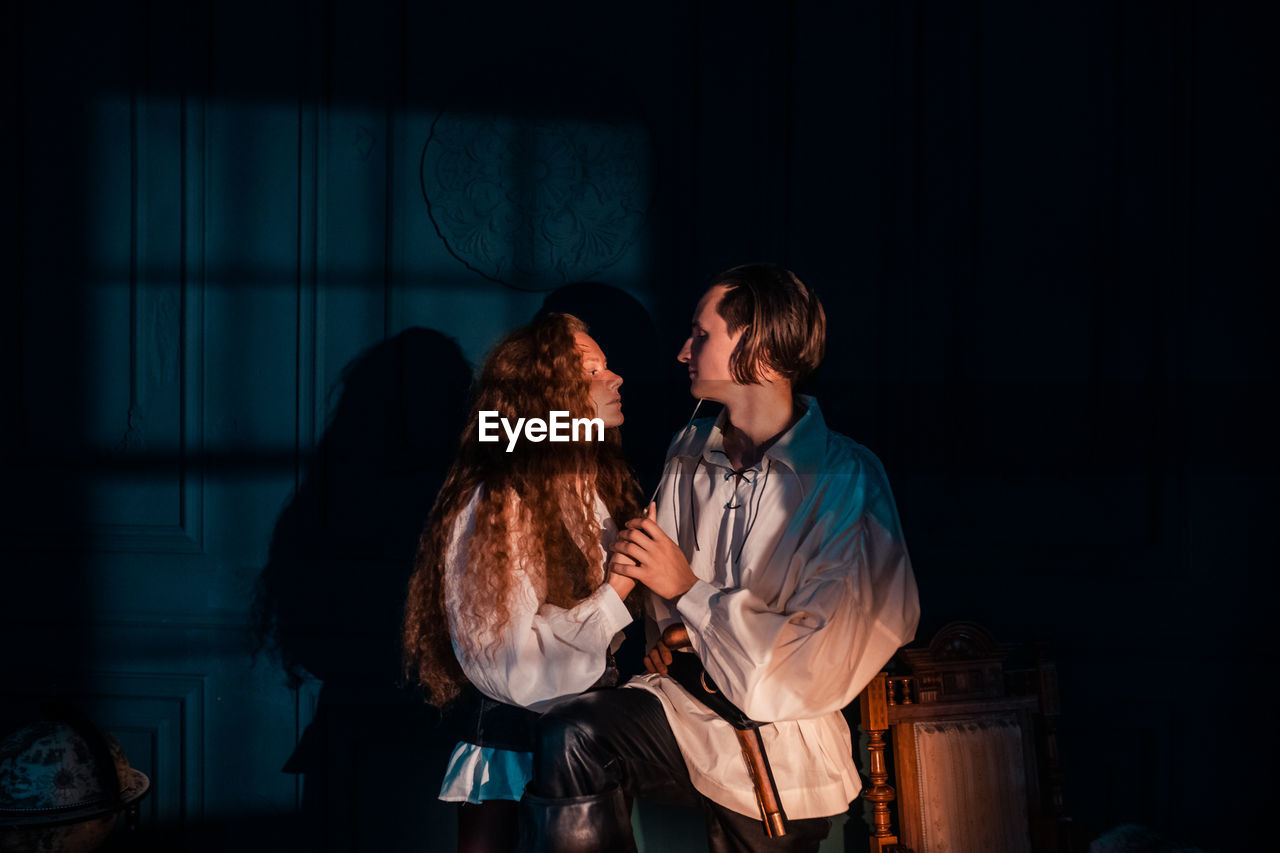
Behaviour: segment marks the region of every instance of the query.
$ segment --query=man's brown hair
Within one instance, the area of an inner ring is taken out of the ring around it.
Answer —
[[[813,373],[824,357],[826,326],[825,312],[817,296],[792,272],[778,265],[761,263],[737,266],[716,276],[710,286],[724,285],[728,287],[716,310],[726,322],[730,334],[746,328],[730,359],[730,372],[735,381],[742,384],[759,383],[766,366],[796,386]]]

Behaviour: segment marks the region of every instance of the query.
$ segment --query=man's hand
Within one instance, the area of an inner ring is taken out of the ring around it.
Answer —
[[[668,666],[672,661],[672,653],[660,639],[652,650],[645,655],[644,664],[647,672],[666,675]]]
[[[632,578],[663,598],[674,600],[690,589],[697,579],[680,549],[662,530],[654,519],[656,508],[651,503],[645,518],[630,520],[619,534],[612,550],[613,554],[609,562],[610,571]]]

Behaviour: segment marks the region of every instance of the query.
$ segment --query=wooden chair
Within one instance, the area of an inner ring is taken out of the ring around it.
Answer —
[[[1058,699],[1055,667],[1038,653],[1030,669],[1005,670],[1009,647],[998,645],[984,629],[970,622],[954,622],[939,630],[927,646],[903,649],[898,655],[908,675],[879,674],[859,697],[862,727],[868,738],[869,781],[861,796],[872,805],[871,853],[1033,853],[1060,853],[1068,848],[1062,801],[1062,781],[1056,742]],[[891,761],[886,759],[886,734],[892,741]],[[898,829],[894,829],[893,812],[897,811]]]

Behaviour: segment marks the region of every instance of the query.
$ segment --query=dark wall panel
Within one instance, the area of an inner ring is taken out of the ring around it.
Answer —
[[[1275,168],[1253,148],[1257,139],[1275,140],[1273,122],[1250,107],[1265,54],[1235,12],[1196,4],[978,4],[866,4],[836,12],[797,4],[793,123],[797,149],[790,255],[797,269],[826,291],[829,316],[844,316],[822,379],[831,419],[882,453],[894,481],[918,569],[926,631],[953,618],[976,618],[1004,639],[1044,638],[1062,665],[1068,810],[1097,830],[1125,821],[1147,822],[1168,835],[1212,846],[1222,837],[1196,804],[1214,767],[1248,780],[1248,802],[1261,803],[1269,786],[1234,749],[1205,749],[1186,734],[1211,717],[1229,671],[1260,664],[1269,653],[1250,643],[1248,596],[1264,587],[1246,555],[1259,546],[1253,504],[1260,483],[1274,481],[1274,456],[1252,424],[1273,423],[1248,402],[1274,374],[1274,346],[1248,324],[1268,287],[1257,226],[1276,219],[1256,202],[1255,187],[1274,185]],[[1241,840],[1254,836],[1251,824],[1228,830]]]

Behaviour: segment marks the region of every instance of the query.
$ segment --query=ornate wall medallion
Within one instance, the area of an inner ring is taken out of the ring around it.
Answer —
[[[457,105],[438,114],[421,157],[421,185],[433,225],[451,253],[469,268],[487,278],[524,290],[549,290],[569,282],[594,278],[617,262],[633,244],[650,208],[654,184],[654,158],[651,134],[631,93],[604,75],[561,57],[541,57],[505,68],[501,77],[489,76],[456,99]]]

